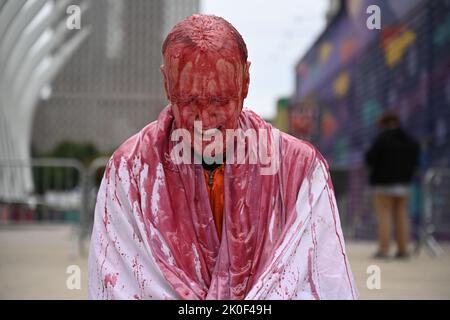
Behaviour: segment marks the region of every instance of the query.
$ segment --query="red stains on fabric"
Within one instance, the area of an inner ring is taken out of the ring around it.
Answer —
[[[110,273],[105,276],[104,281],[105,287],[107,287],[109,285],[114,288],[116,284],[118,276],[118,273],[112,274]]]
[[[313,261],[313,248],[310,248],[308,252],[308,267],[307,276],[308,282],[310,286],[311,293],[314,298],[318,300],[320,298],[318,294],[317,290],[313,276],[314,270]]]

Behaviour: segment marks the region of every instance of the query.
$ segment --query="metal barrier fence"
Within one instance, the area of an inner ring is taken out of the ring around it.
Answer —
[[[72,223],[74,236],[71,254],[87,254],[83,242],[91,233],[97,193],[108,158],[104,157],[95,159],[88,168],[76,159],[33,159],[29,162],[14,160],[0,160],[0,225],[14,225],[26,222],[45,222],[58,220]],[[376,235],[376,217],[373,211],[369,188],[367,184],[367,171],[363,168],[353,168],[335,167],[330,169],[343,231],[348,239],[374,239]],[[417,252],[425,246],[435,255],[439,255],[443,252],[435,238],[450,239],[450,168],[431,168],[426,173],[422,182],[424,205],[417,209],[420,216],[419,223],[413,232],[417,234]],[[27,175],[31,177],[32,187],[18,192],[18,188],[11,192],[10,187],[13,175],[19,173],[16,179]]]
[[[330,171],[331,176],[335,193],[336,200],[342,228],[344,234],[346,238],[354,238],[354,226],[351,219],[348,208],[349,208],[348,188],[349,176],[349,170],[345,168],[340,167],[333,167]]]
[[[424,212],[420,226],[420,235],[418,245],[416,249],[418,251],[424,246],[429,249],[433,255],[438,256],[444,253],[436,238],[446,239],[446,240],[450,239],[450,168],[431,168],[426,173],[423,180],[424,190]]]
[[[86,192],[85,197],[86,200],[85,205],[86,205],[85,212],[85,218],[82,225],[81,238],[83,239],[90,236],[94,220],[94,215],[97,193],[103,176],[104,170],[110,158],[105,157],[101,157],[94,160],[89,166],[86,170],[86,183],[85,188]],[[82,247],[82,254],[83,252],[84,247]]]
[[[346,167],[337,167],[335,166],[330,168],[330,172],[333,184],[343,232],[346,238],[351,239],[372,239],[376,237],[376,217],[373,211],[370,195],[370,190],[368,184],[367,170],[363,167],[354,168],[350,169]]]
[[[450,240],[450,168],[430,168],[425,173],[422,179],[418,179],[413,185],[409,208],[412,236],[415,241],[415,252],[418,254],[422,248],[428,249],[433,256],[438,256],[444,253],[437,240]],[[343,231],[347,239],[375,239],[377,231],[377,221],[372,202],[370,190],[368,183],[368,171],[363,167],[351,168],[341,167],[330,168],[332,178]]]
[[[70,255],[85,254],[84,241],[90,234],[92,223],[97,189],[103,174],[103,170],[109,158],[99,158],[93,161],[89,167],[85,167],[80,161],[73,159],[40,158],[28,161],[16,160],[0,160],[0,225],[7,226],[29,223],[35,223],[63,221],[71,224],[73,237]],[[27,183],[20,182],[26,177]]]

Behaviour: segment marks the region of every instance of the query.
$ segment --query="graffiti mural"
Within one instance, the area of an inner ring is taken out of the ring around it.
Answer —
[[[345,2],[345,6],[331,22],[296,67],[296,87],[292,100],[291,114],[303,114],[306,105],[311,119],[316,119],[298,131],[299,126],[292,125],[296,118],[291,116],[291,134],[312,140],[327,159],[331,167],[349,167],[349,206],[355,214],[368,215],[366,178],[363,174],[364,154],[377,132],[375,121],[384,110],[394,110],[399,114],[404,127],[419,140],[426,155],[422,157],[422,171],[431,166],[450,167],[450,1],[402,0],[391,1],[375,0],[354,0]],[[370,5],[378,5],[381,10],[381,30],[369,30],[366,26],[366,8]]]

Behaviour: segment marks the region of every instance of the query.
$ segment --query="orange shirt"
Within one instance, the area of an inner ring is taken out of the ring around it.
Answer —
[[[215,225],[219,236],[219,240],[221,239],[222,227],[223,214],[224,200],[224,165],[222,165],[213,170],[211,174],[210,171],[204,169],[204,175],[211,208],[214,219]]]

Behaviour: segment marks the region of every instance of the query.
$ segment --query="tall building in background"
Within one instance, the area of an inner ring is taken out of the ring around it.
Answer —
[[[106,152],[112,151],[126,139],[155,119],[163,107],[167,104],[163,91],[163,86],[159,67],[162,61],[161,50],[162,43],[170,28],[178,21],[199,10],[199,0],[96,0],[89,2],[89,9],[81,12],[81,29],[86,25],[92,26],[92,34],[53,82],[50,89],[48,99],[41,101],[36,112],[33,129],[33,147],[38,152],[49,151],[62,141],[91,142],[101,151]]]

